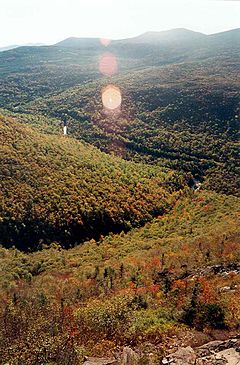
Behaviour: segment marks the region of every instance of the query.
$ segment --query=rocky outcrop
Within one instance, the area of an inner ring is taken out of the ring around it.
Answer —
[[[224,341],[212,341],[194,349],[190,346],[186,347],[181,347],[175,352],[166,356],[162,361],[162,354],[160,358],[157,355],[158,351],[154,350],[154,345],[150,344],[145,348],[139,348],[135,351],[129,347],[124,347],[122,352],[118,354],[116,359],[85,357],[85,361],[83,365],[140,365],[144,364],[149,365],[223,365],[240,365],[240,336],[236,338]]]
[[[240,345],[240,340],[238,339],[229,339],[231,340],[223,341],[212,341],[205,344],[201,346],[196,349],[196,354],[197,352],[198,356],[205,356],[209,355],[213,353],[217,353],[223,350],[229,349],[230,348],[234,348],[239,349]]]
[[[240,365],[240,339],[232,339],[225,341],[213,341],[206,344],[193,350],[191,347],[181,348],[174,353],[170,355],[163,359],[162,364],[165,365],[171,364],[172,365]]]
[[[181,365],[191,365],[196,363],[197,356],[196,355],[193,349],[189,346],[185,348],[179,348],[174,354],[167,357],[168,358],[163,359],[162,364],[166,365],[169,364],[176,365],[174,364]]]
[[[196,364],[197,365],[240,365],[240,356],[238,352],[233,348],[230,348],[208,356],[197,359]]]

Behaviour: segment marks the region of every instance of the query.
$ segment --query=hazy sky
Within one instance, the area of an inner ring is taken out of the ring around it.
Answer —
[[[49,44],[54,43],[70,36],[85,37],[101,37],[117,39],[131,37],[147,31],[158,31],[181,27],[209,34],[240,27],[240,1],[222,0],[0,0],[0,47],[12,44],[20,44],[34,42],[40,42]]]

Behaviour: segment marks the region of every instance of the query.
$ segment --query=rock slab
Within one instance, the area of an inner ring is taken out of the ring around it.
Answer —
[[[239,339],[232,339],[225,341],[213,341],[206,344],[194,350],[190,347],[182,348],[179,349],[174,353],[164,358],[161,365],[169,365],[167,364],[176,365],[240,365],[240,343]]]

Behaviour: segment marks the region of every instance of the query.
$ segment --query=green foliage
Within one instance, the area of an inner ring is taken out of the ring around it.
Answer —
[[[204,182],[204,186],[211,190],[238,195],[238,185],[239,167],[236,163],[238,153],[239,129],[238,125],[239,115],[239,86],[238,82],[232,83],[232,79],[236,77],[236,69],[228,66],[228,61],[224,61],[224,65],[228,68],[229,74],[225,74],[221,64],[212,66],[208,62],[200,63],[168,66],[132,72],[125,76],[120,76],[114,80],[124,92],[123,102],[121,108],[121,113],[107,115],[102,108],[101,97],[101,89],[107,84],[102,81],[94,82],[87,85],[75,87],[53,97],[35,101],[27,106],[30,113],[43,113],[68,121],[70,134],[76,138],[82,139],[109,153],[114,153],[128,159],[149,163],[157,163],[162,166],[186,172]],[[192,77],[196,79],[195,83],[191,82]]]
[[[131,308],[133,305],[133,297],[129,296],[116,296],[115,298],[111,298],[107,300],[100,300],[92,301],[88,304],[79,309],[76,314],[81,331],[87,336],[96,341],[98,339],[110,339],[114,338],[119,339],[126,337],[128,329],[131,312]]]
[[[171,336],[186,330],[182,323],[182,315],[190,306],[196,308],[192,322],[188,324],[199,329],[222,327],[222,323],[234,329],[238,326],[240,309],[240,290],[227,293],[218,290],[224,286],[240,285],[240,276],[236,274],[224,276],[206,272],[206,280],[202,279],[206,265],[223,265],[226,269],[239,261],[239,226],[237,216],[239,198],[204,191],[181,197],[172,210],[140,228],[135,228],[129,232],[103,237],[97,242],[92,240],[69,250],[65,250],[55,243],[41,251],[30,253],[23,253],[14,248],[0,248],[0,325],[2,329],[0,336],[0,357],[6,361],[14,362],[17,356],[28,364],[50,362],[61,364],[67,361],[79,362],[84,354],[96,356],[110,356],[123,345],[142,346],[146,343],[161,344],[161,348],[169,343]],[[168,275],[171,285],[166,292],[164,282],[162,272]],[[29,338],[32,344],[29,349]]]
[[[190,326],[194,326],[200,330],[207,326],[214,329],[221,329],[226,328],[225,318],[225,314],[223,309],[220,305],[216,303],[210,304],[201,304],[194,306],[191,302],[191,305],[187,308],[185,310],[182,318],[183,322]]]
[[[29,113],[33,119],[32,123],[36,125],[36,114],[47,115],[68,123],[70,135],[94,145],[106,152],[113,153],[138,162],[157,163],[162,166],[188,173],[203,182],[205,188],[228,194],[239,195],[239,166],[236,162],[238,157],[239,139],[239,83],[238,78],[239,30],[234,30],[230,35],[224,34],[214,37],[197,37],[182,39],[177,44],[167,41],[162,48],[161,38],[155,42],[148,37],[138,40],[114,42],[107,49],[118,57],[119,73],[110,81],[119,86],[122,91],[123,100],[120,112],[107,114],[103,109],[101,98],[101,90],[110,80],[100,78],[98,63],[104,49],[98,40],[94,40],[92,45],[79,43],[75,40],[67,46],[62,44],[52,47],[25,47],[0,53],[1,74],[0,81],[0,106],[14,112]],[[52,118],[48,123],[52,125]]]
[[[145,310],[140,310],[134,313],[134,315],[132,319],[130,329],[129,327],[130,338],[134,339],[143,340],[147,340],[160,339],[168,330],[173,328],[176,323],[175,322],[169,313],[166,309],[149,309]]]
[[[88,238],[98,239],[100,235],[129,229],[133,226],[137,226],[168,210],[175,201],[178,195],[177,191],[184,186],[181,176],[154,166],[148,166],[124,161],[119,158],[112,157],[100,152],[95,148],[79,142],[71,138],[53,134],[44,134],[21,124],[12,119],[1,118],[1,154],[0,158],[1,176],[0,217],[0,244],[10,247],[14,245],[22,249],[35,249],[51,242],[56,241],[67,247],[72,246]],[[168,185],[168,181],[174,179],[174,184]]]
[[[218,304],[214,303],[212,304],[202,304],[200,311],[199,322],[200,322],[202,326],[208,325],[213,328],[221,329],[225,327],[226,327],[224,319],[225,319],[224,309]]]
[[[91,301],[90,303],[77,310],[76,314],[79,326],[87,338],[90,337],[95,342],[105,338],[109,340],[113,339],[119,343],[137,343],[143,340],[149,340],[153,337],[158,338],[169,330],[173,328],[175,323],[166,311],[162,310],[147,309],[143,309],[142,302],[139,301],[140,296],[132,295],[128,295],[120,296],[118,295],[109,299]],[[142,301],[144,300],[141,295]],[[145,302],[147,299],[145,296]]]
[[[58,365],[62,364],[75,365],[82,363],[85,355],[112,357],[124,345],[136,346],[142,353],[141,364],[147,364],[150,360],[160,363],[166,346],[191,329],[238,329],[240,321],[240,260],[238,177],[239,118],[238,39],[239,32],[208,37],[181,31],[181,37],[164,43],[148,34],[131,41],[112,42],[107,49],[118,56],[119,74],[111,79],[122,91],[122,105],[118,111],[107,113],[102,106],[101,91],[111,81],[100,77],[97,64],[103,48],[97,39],[87,46],[76,40],[70,40],[53,47],[24,47],[0,54],[0,113],[0,246],[0,361],[14,365]],[[202,182],[202,190],[194,192],[186,185],[193,185],[195,179]],[[62,136],[63,122],[67,122],[69,135]],[[222,288],[231,288],[225,292]]]

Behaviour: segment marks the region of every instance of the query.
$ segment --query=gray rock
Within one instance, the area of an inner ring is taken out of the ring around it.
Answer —
[[[240,354],[237,352],[239,343],[239,339],[232,339],[225,341],[213,341],[206,344],[196,349],[196,353],[198,354],[198,358],[195,365],[240,365]]]
[[[227,360],[226,364],[229,365],[240,365],[240,355],[234,348],[230,348],[222,351],[217,354],[223,357],[221,358],[223,358]]]
[[[219,290],[219,292],[227,292],[231,291],[231,287],[229,286],[224,286],[226,287],[221,287]]]
[[[162,361],[162,364],[165,365],[173,364],[174,360],[173,358],[167,359],[168,358],[164,358]]]
[[[215,354],[216,355],[207,356],[199,358],[196,361],[196,365],[225,365],[227,364],[226,359],[224,359],[221,355]]]
[[[193,365],[196,363],[196,359],[197,357],[195,353],[191,347],[189,346],[185,348],[179,348],[176,352],[171,355],[167,357],[168,363],[166,364],[179,365]]]
[[[162,361],[162,364],[164,365],[168,365],[169,363],[169,362],[165,357]]]
[[[231,340],[223,341],[212,341],[201,346],[196,349],[196,354],[197,352],[198,357],[205,357],[221,351],[228,348],[234,347],[238,340],[234,342],[235,339]]]
[[[162,365],[219,365],[240,365],[240,353],[238,352],[239,348],[239,339],[232,339],[225,341],[212,341],[198,348],[194,351],[191,347],[180,348],[174,353],[165,357],[162,362]]]
[[[138,365],[139,363],[140,358],[139,354],[138,354],[129,347],[124,347],[122,355],[122,365]]]

